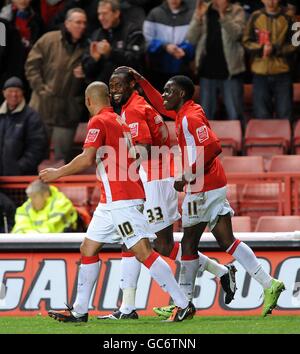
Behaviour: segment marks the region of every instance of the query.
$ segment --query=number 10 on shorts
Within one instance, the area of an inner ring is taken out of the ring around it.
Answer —
[[[120,225],[118,225],[118,228],[123,237],[130,236],[132,236],[134,233],[132,226],[131,226],[130,222],[126,222]]]

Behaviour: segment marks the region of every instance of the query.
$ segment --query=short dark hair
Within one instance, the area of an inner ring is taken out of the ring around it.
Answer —
[[[98,7],[103,4],[110,4],[113,12],[118,11],[122,10],[121,9],[120,5],[120,1],[118,0],[100,0],[98,4]]]
[[[177,75],[170,78],[169,81],[174,81],[185,93],[185,99],[188,100],[192,99],[195,91],[194,84],[192,80],[188,77],[183,75]]]
[[[65,20],[69,20],[70,18],[73,14],[74,13],[80,13],[85,15],[86,17],[86,12],[81,8],[71,8],[73,9],[69,9],[66,14],[65,19]]]
[[[125,68],[118,68],[116,69],[115,69],[112,75],[112,76],[117,75],[123,75],[123,76],[129,84],[131,81],[135,81],[133,74],[127,69]]]

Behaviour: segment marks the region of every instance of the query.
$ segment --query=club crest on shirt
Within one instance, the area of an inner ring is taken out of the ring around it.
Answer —
[[[96,140],[100,132],[100,129],[89,129],[88,133],[86,137],[85,143],[94,143]]]
[[[138,136],[138,129],[139,123],[135,122],[137,123],[133,123],[129,124],[130,132],[131,132],[131,136],[134,138]]]
[[[196,129],[196,132],[199,142],[202,143],[210,138],[209,137],[209,136],[207,127],[204,125]]]

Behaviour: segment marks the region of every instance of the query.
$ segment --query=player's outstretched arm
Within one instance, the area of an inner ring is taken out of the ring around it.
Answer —
[[[62,177],[75,174],[93,165],[95,161],[97,148],[92,147],[84,149],[84,151],[73,159],[71,162],[59,168],[47,168],[39,172],[39,176],[43,182],[50,182],[58,179]]]

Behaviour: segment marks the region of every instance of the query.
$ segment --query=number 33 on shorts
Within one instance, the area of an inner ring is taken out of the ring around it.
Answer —
[[[160,222],[164,220],[164,215],[163,217],[162,209],[159,207],[155,207],[155,208],[147,210],[148,221],[150,224],[154,222]]]

